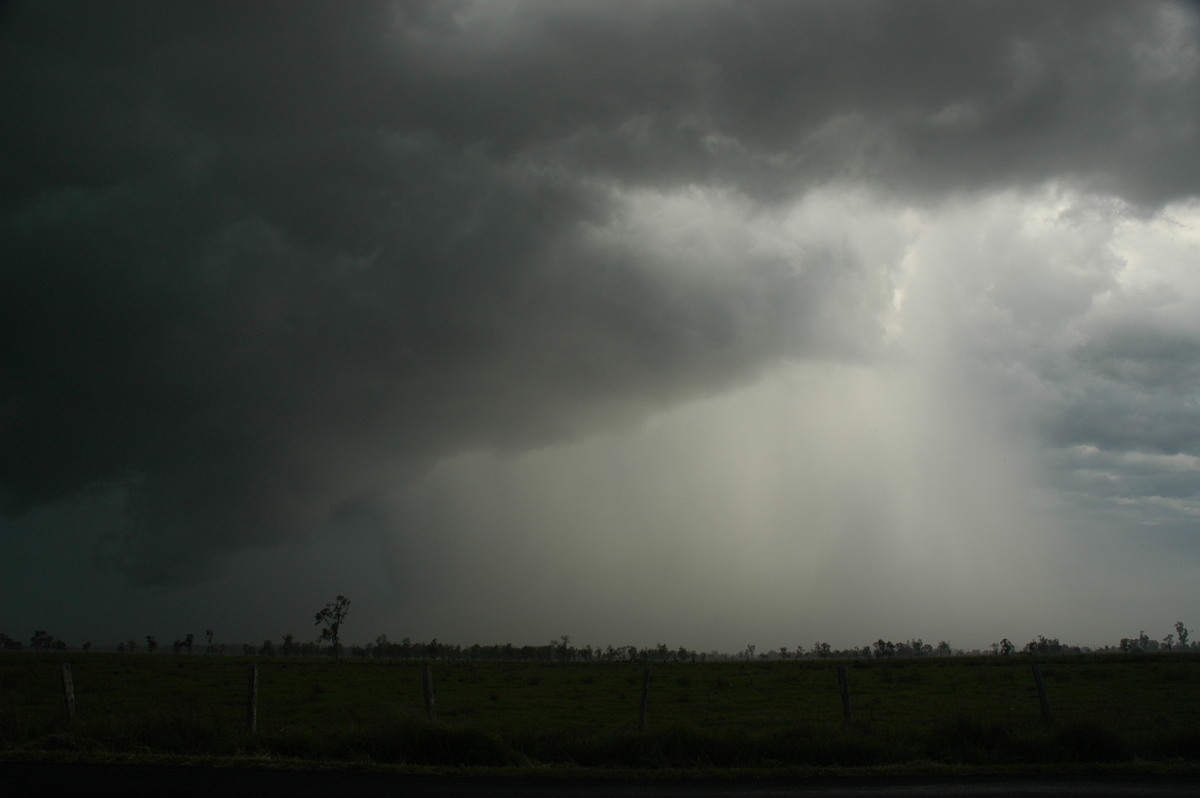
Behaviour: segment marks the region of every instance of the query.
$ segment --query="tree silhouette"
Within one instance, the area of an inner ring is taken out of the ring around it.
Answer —
[[[335,660],[340,662],[340,627],[346,616],[350,602],[348,598],[339,594],[334,601],[329,603],[314,616],[316,625],[324,624],[325,628],[321,630],[321,639],[331,641],[332,643]]]

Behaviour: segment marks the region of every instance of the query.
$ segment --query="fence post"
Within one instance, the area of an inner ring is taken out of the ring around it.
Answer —
[[[436,720],[435,699],[431,666],[425,664],[423,677],[424,687],[424,697],[429,721],[433,722]]]
[[[1033,659],[1031,662],[1031,667],[1038,691],[1042,718],[1047,723],[1052,721],[1051,707],[1048,698],[1043,678],[1037,660]]]
[[[848,725],[852,723],[852,717],[848,676],[846,665],[839,665],[837,669],[844,718],[844,722]]]
[[[75,696],[73,686],[71,663],[63,663],[61,669],[65,703],[68,721],[74,723],[76,719],[76,711]]]
[[[247,721],[247,729],[250,734],[256,734],[257,720],[258,674],[258,667],[256,663],[251,663],[248,667]]]
[[[643,682],[639,726],[639,732],[644,732],[646,724],[650,678],[650,669],[646,667],[643,673]]]

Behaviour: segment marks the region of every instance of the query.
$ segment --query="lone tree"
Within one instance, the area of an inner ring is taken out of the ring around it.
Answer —
[[[350,602],[348,598],[339,594],[334,601],[329,603],[314,616],[316,625],[324,624],[325,628],[321,630],[321,639],[331,641],[334,653],[335,661],[340,661],[340,648],[339,637],[340,627],[347,613]]]

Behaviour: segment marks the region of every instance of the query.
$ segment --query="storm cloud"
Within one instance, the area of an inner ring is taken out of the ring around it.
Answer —
[[[0,496],[11,542],[64,535],[54,508],[76,507],[92,528],[71,527],[101,569],[115,568],[135,585],[201,585],[251,557],[368,536],[403,604],[416,582],[463,585],[438,618],[466,635],[490,631],[449,621],[478,584],[545,618],[546,635],[563,631],[542,594],[519,598],[528,568],[596,582],[576,614],[618,636],[626,599],[598,599],[618,573],[677,566],[696,592],[722,583],[731,561],[747,584],[784,578],[770,563],[826,550],[824,574],[844,572],[881,534],[917,561],[935,551],[968,577],[974,549],[1021,569],[1025,538],[1005,541],[1007,524],[1028,524],[1043,566],[1087,518],[1144,507],[1140,520],[1173,529],[1184,562],[1197,563],[1195,524],[1200,514],[1200,281],[1193,274],[1200,245],[1200,22],[1194,6],[1173,3],[583,2],[246,3],[77,5],[16,2],[4,11],[0,57]],[[807,449],[779,451],[781,417],[811,411],[793,432]],[[742,528],[809,529],[771,546]],[[1011,517],[1012,495],[1060,509]],[[490,555],[510,572],[499,583],[475,569]],[[965,541],[954,532],[967,518],[989,529]],[[647,572],[645,601],[662,595]]]

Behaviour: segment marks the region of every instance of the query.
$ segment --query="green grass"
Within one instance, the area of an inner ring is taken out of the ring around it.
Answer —
[[[433,663],[438,720],[430,724],[425,713],[421,663],[375,660],[334,662],[308,659],[95,654],[71,656],[78,719],[67,723],[60,676],[63,655],[22,654],[0,655],[0,756],[179,756],[279,758],[317,762],[390,763],[431,766],[740,769],[891,767],[923,763],[939,766],[993,767],[1139,763],[1194,766],[1200,761],[1200,656],[1105,656],[1046,658],[1041,666],[1055,717],[1043,723],[1035,684],[1026,658],[960,658],[848,662],[854,723],[844,724],[835,664],[817,661],[653,665],[647,728],[638,730],[644,664]],[[253,736],[246,731],[247,666],[252,661],[259,665],[258,731]]]

